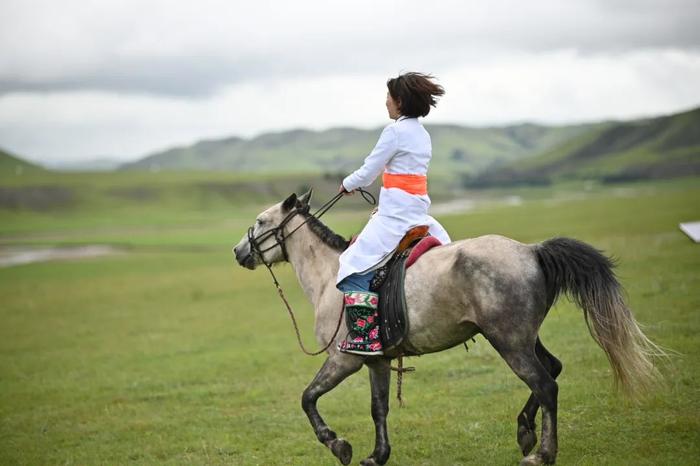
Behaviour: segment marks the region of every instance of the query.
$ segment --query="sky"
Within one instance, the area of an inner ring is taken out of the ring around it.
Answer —
[[[194,2],[115,0],[89,1],[3,0],[0,4],[0,147],[30,160],[50,165],[99,158],[133,160],[162,149],[207,139],[254,136],[265,132],[301,128],[320,130],[338,126],[377,128],[390,122],[385,110],[386,80],[408,70],[434,74],[447,92],[424,122],[484,126],[528,122],[559,124],[655,116],[700,106],[700,3],[696,0],[499,0],[427,2],[423,0],[346,1],[322,0],[275,1],[201,0]]]

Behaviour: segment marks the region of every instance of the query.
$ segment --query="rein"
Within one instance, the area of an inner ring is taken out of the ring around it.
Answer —
[[[284,234],[284,228],[295,215],[302,213],[306,214],[309,210],[309,204],[294,209],[283,219],[278,226],[264,232],[257,237],[253,237],[253,226],[249,227],[247,235],[251,250],[257,254],[270,273],[274,284],[280,297],[284,303],[293,325],[299,346],[302,352],[309,356],[316,356],[326,351],[335,340],[342,324],[344,306],[342,301],[338,321],[334,333],[327,344],[320,350],[312,352],[306,349],[302,341],[298,325],[293,311],[272,269],[271,264],[264,259],[263,253],[279,246],[282,250],[285,261],[289,261],[285,244],[285,240],[307,223],[312,218],[318,219],[334,206],[345,194],[340,192],[307,217],[302,223],[287,234]],[[372,194],[362,189],[358,188],[364,200],[372,205],[376,205],[376,200]],[[276,243],[262,250],[259,243],[266,240],[273,236]]]

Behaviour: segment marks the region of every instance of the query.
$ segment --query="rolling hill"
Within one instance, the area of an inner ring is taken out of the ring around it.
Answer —
[[[357,167],[375,144],[381,129],[365,130],[346,128],[334,128],[323,131],[295,130],[276,133],[267,133],[251,139],[232,138],[204,141],[189,146],[176,148],[153,154],[135,162],[124,165],[123,169],[178,170],[224,170],[242,172],[331,173],[342,173]],[[500,164],[533,156],[551,149],[600,125],[597,124],[555,127],[527,124],[520,124],[506,127],[474,128],[451,125],[426,125],[433,142],[433,159],[431,163],[431,175],[446,175],[478,173],[495,164]]]
[[[15,155],[9,153],[0,148],[0,176],[17,176],[25,173],[32,172],[45,171],[42,167],[21,159]]]
[[[446,193],[461,185],[472,188],[524,184],[542,184],[571,179],[596,179],[606,181],[663,178],[700,174],[700,107],[685,112],[659,117],[619,122],[606,122],[565,126],[549,126],[529,124],[479,128],[454,125],[426,125],[433,140],[433,159],[431,163],[431,177],[450,182],[440,184]],[[249,139],[235,137],[202,141],[192,145],[165,150],[121,166],[121,170],[152,171],[213,171],[247,174],[326,176],[335,179],[359,166],[376,141],[381,129],[332,128],[324,131],[296,130],[265,134]],[[0,176],[9,177],[45,169],[0,150]]]
[[[700,107],[692,110],[672,115],[626,122],[609,122],[598,126],[534,157],[524,158],[488,169],[476,176],[466,178],[466,185],[474,187],[516,184],[540,184],[569,179],[599,179],[605,181],[663,178],[700,174]]]

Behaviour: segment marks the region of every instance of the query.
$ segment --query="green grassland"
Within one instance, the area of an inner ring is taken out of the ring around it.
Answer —
[[[66,232],[66,240],[85,241],[84,236],[72,234],[78,229],[111,234],[107,241],[118,242],[119,232],[158,228],[193,226],[205,233],[207,222],[244,216],[247,220],[263,202],[272,203],[294,191],[302,191],[313,185],[323,197],[336,192],[340,181],[333,178],[303,175],[241,175],[229,172],[172,172],[162,173],[140,172],[64,173],[56,172],[42,172],[16,176],[12,174],[0,174],[0,234],[15,237],[20,241],[29,241],[24,233],[32,233],[31,238],[41,241],[40,234],[56,236],[62,232]],[[124,241],[133,241],[132,235],[126,235]],[[89,241],[100,239],[90,235]]]
[[[332,193],[333,181],[303,179],[247,178],[215,173],[169,174],[46,174],[2,179],[3,188],[62,187],[72,193],[63,205],[25,204],[0,208],[0,245],[106,243],[125,247],[125,253],[107,257],[19,266],[0,270],[0,463],[9,465],[70,464],[140,464],[329,465],[338,464],[314,436],[300,407],[300,394],[323,360],[300,354],[287,316],[264,269],[251,272],[235,265],[230,250],[262,207],[302,185],[320,183],[317,205]],[[612,391],[611,372],[604,355],[589,336],[581,312],[563,299],[550,313],[540,333],[546,346],[565,363],[559,382],[559,465],[697,465],[700,448],[700,249],[677,229],[678,221],[700,220],[700,179],[690,178],[671,181],[602,185],[573,182],[553,187],[466,193],[485,198],[472,212],[439,217],[456,239],[496,232],[529,243],[560,235],[572,236],[593,244],[619,259],[618,273],[635,313],[653,340],[679,353],[661,367],[667,384],[639,404],[627,401]],[[516,416],[529,392],[482,337],[474,344],[407,361],[418,369],[404,379],[404,409],[392,399],[389,423],[393,465],[513,465],[521,458],[515,442]],[[320,401],[320,410],[334,430],[354,444],[355,464],[371,451],[374,438],[367,372],[362,370]],[[357,197],[347,199],[323,221],[346,236],[361,229],[368,209]],[[311,313],[288,265],[278,267],[280,279],[298,312],[306,343],[313,346]],[[519,206],[497,202],[505,195],[520,196]],[[267,186],[268,191],[251,193],[250,186]]]

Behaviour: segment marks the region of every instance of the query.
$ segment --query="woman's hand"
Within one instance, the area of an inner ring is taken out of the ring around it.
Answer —
[[[342,183],[341,184],[338,192],[340,193],[344,193],[344,195],[351,195],[355,193],[355,190],[349,191],[346,190]]]

